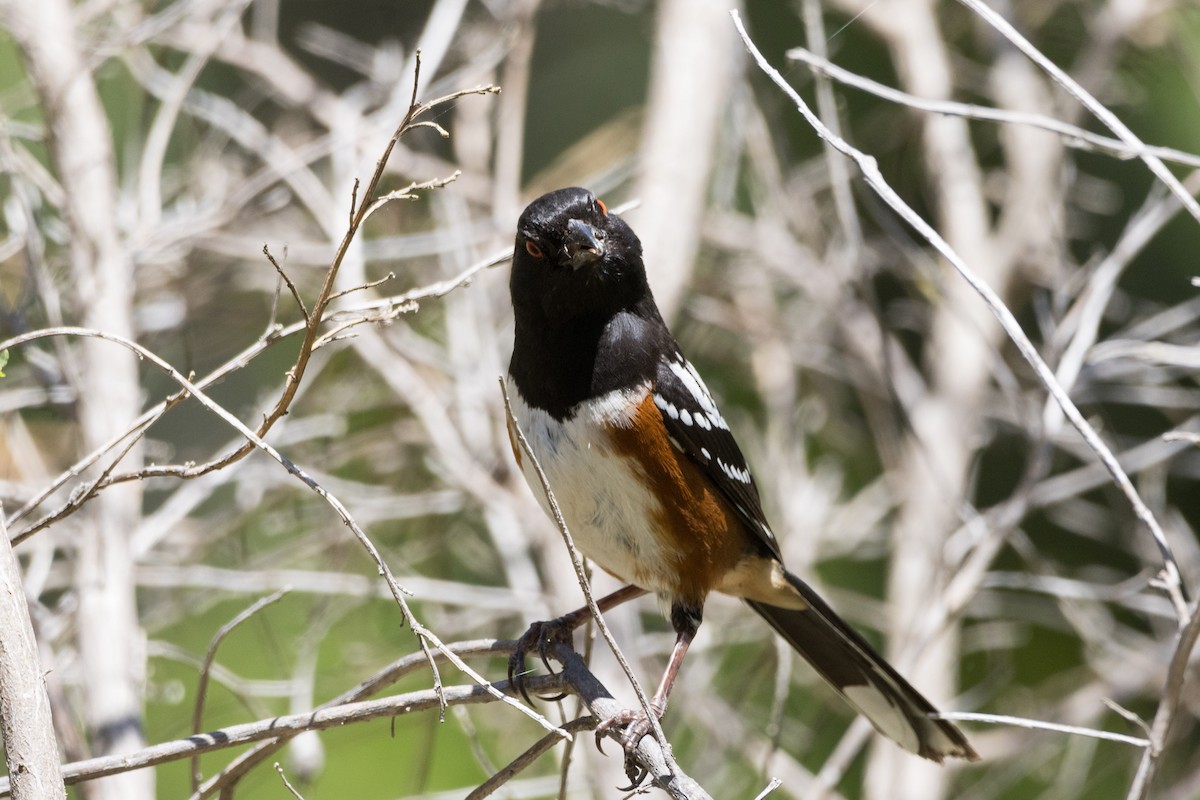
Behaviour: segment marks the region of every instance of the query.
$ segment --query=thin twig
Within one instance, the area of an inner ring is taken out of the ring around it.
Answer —
[[[273,766],[288,792],[298,800],[304,800],[303,796],[296,790],[288,780],[281,765],[276,761]]]
[[[784,783],[780,778],[772,778],[764,789],[756,796],[754,800],[762,800],[772,793]]]
[[[958,0],[964,5],[976,13],[1043,70],[1125,143],[1129,145],[1150,170],[1172,193],[1196,220],[1200,223],[1200,204],[1162,162],[1121,120],[1078,83],[1037,49],[1003,17],[980,0]]]
[[[510,781],[552,747],[562,741],[561,737],[551,734],[547,734],[466,796],[466,800],[482,800],[492,795],[499,788]],[[573,734],[586,730],[594,729],[597,723],[595,717],[587,716],[572,720],[561,727]]]
[[[202,730],[203,709],[205,704],[210,673],[218,648],[228,634],[259,611],[277,602],[287,594],[290,589],[282,588],[258,600],[220,628],[211,640],[203,661],[198,680],[192,720],[192,732],[198,735]],[[196,790],[202,781],[199,754],[192,758],[191,769],[192,792]]]
[[[336,292],[332,295],[331,300],[335,300],[353,293],[376,288],[381,285],[395,279],[395,272],[388,272],[385,276],[376,280],[368,282],[364,284]],[[336,316],[337,312],[331,315],[331,318]]]
[[[311,320],[309,313],[294,283],[283,269],[269,250],[269,246],[264,244],[262,250],[263,253],[277,272],[287,287],[301,312],[306,325],[310,324]],[[286,258],[286,248],[285,250],[285,260]]]
[[[1148,739],[1095,729],[1012,716],[1004,715],[968,712],[944,712],[939,714],[938,718],[956,721],[986,722],[1007,725],[1029,729],[1045,730],[1122,743],[1145,748],[1151,743]]]
[[[363,222],[377,210],[393,200],[401,199],[414,200],[420,197],[413,192],[420,190],[442,188],[458,179],[461,174],[461,170],[457,170],[449,176],[421,182],[414,182],[401,189],[394,190],[378,197],[369,205],[363,218]],[[420,127],[420,122],[410,127],[410,129]]]
[[[786,58],[808,64],[815,72],[888,101],[918,110],[938,114],[999,123],[1030,126],[1058,134],[1066,146],[1107,154],[1126,160],[1150,154],[1165,160],[1193,167],[1200,167],[1200,155],[1168,147],[1144,145],[1138,147],[1041,114],[1018,112],[961,102],[923,98],[880,83],[840,67],[822,56],[802,47],[797,47],[786,51]]]

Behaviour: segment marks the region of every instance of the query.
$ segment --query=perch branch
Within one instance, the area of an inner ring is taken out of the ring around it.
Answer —
[[[131,771],[259,741],[259,747],[238,757],[225,770],[235,769],[239,777],[253,765],[235,765],[252,755],[254,764],[262,762],[297,734],[440,708],[442,704],[437,690],[428,689],[375,700],[351,701],[345,698],[367,695],[424,666],[425,656],[412,652],[339,697],[312,711],[244,723],[151,746],[133,753],[74,762],[61,766],[61,776],[67,786],[109,775]],[[574,731],[594,727],[596,719],[607,718],[620,709],[620,704],[588,669],[581,656],[563,643],[552,654],[564,666],[559,674],[527,677],[527,690],[537,693],[572,692],[585,702],[593,716],[568,723],[567,730]],[[694,780],[668,765],[657,742],[646,736],[639,747],[636,758],[653,780],[675,800],[712,800]],[[446,687],[442,692],[446,705],[459,706],[494,702],[497,695],[510,699],[516,691],[505,681],[485,686],[467,685]],[[507,654],[516,643],[512,641],[481,640],[443,645],[436,657]],[[204,797],[233,783],[226,773],[221,784],[211,778],[192,798]],[[0,797],[11,796],[13,788],[8,777],[0,778]],[[546,750],[559,736],[552,734],[534,746]]]
[[[433,709],[448,705],[478,704],[495,701],[494,693],[512,691],[506,682],[486,686],[470,685],[444,687],[440,690],[428,689],[374,700],[343,704],[333,707],[244,723],[151,746],[132,753],[84,760],[64,765],[60,773],[67,786],[106,776],[149,767],[231,747],[283,736],[292,737],[307,730],[320,730]],[[530,678],[530,689],[539,693],[562,691],[564,684],[559,675]],[[10,796],[12,791],[9,778],[0,778],[0,797]]]
[[[524,456],[530,459],[548,501],[552,517],[567,548],[586,604],[599,630],[628,678],[660,744],[666,745],[666,739],[652,707],[640,684],[612,635],[593,596],[582,555],[576,547],[546,475],[513,414],[510,400],[505,382],[501,379],[500,383],[508,424],[511,428]]]

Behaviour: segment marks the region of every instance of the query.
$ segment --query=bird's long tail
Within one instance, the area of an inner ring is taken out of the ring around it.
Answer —
[[[961,731],[950,722],[936,718],[937,709],[916,690],[857,632],[846,623],[804,582],[786,571],[785,578],[802,597],[807,607],[801,610],[787,609],[748,600],[748,604],[770,624],[851,705],[866,717],[877,730],[911,752],[940,763],[948,756],[974,760],[980,759]]]

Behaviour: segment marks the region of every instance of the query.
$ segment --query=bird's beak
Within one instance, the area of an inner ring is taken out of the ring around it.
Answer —
[[[568,262],[574,270],[589,265],[604,257],[605,248],[603,243],[591,226],[577,219],[572,219],[568,222],[565,249]]]

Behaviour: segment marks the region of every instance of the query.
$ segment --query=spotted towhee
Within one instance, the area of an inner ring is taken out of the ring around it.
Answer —
[[[701,623],[705,598],[714,591],[742,598],[800,653],[835,690],[885,735],[907,750],[940,763],[945,757],[979,758],[960,730],[948,721],[803,581],[785,569],[777,539],[766,521],[756,485],[732,433],[695,368],[686,360],[658,310],[648,284],[639,240],[629,226],[586,189],[566,188],[542,196],[527,207],[518,222],[510,286],[515,318],[515,339],[508,380],[514,415],[545,473],[573,538],[585,556],[628,585],[598,602],[602,610],[647,592],[656,594],[668,611],[678,639],[651,705],[660,717],[687,649]],[[625,747],[634,747],[650,726],[642,713],[625,712],[604,727],[624,726]],[[536,626],[520,641],[509,671],[521,675],[525,652],[544,640],[547,628]],[[546,506],[540,481],[513,438],[513,448],[527,481]],[[567,631],[589,619],[586,608],[547,624]]]

